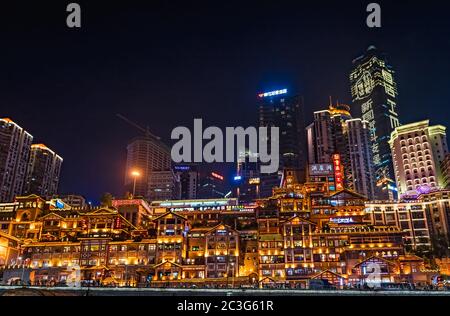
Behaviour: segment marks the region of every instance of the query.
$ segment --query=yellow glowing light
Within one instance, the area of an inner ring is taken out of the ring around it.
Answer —
[[[134,169],[131,173],[132,176],[135,177],[139,177],[141,175],[139,171],[135,170]]]

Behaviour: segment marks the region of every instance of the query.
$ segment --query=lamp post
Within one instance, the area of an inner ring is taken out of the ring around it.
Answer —
[[[140,172],[136,170],[135,170],[131,172],[131,176],[133,177],[133,193],[132,195],[134,199],[135,196],[136,182],[138,177],[140,177]]]

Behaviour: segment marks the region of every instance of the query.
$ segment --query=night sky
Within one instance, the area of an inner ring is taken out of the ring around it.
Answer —
[[[327,107],[329,94],[343,103],[350,103],[348,76],[352,59],[362,54],[371,43],[388,54],[390,63],[395,67],[399,93],[399,112],[402,123],[429,118],[435,123],[449,125],[450,79],[450,7],[442,1],[376,1],[382,5],[382,28],[370,29],[365,25],[367,1],[207,1],[123,1],[119,4],[108,1],[78,1],[82,8],[82,29],[69,29],[66,25],[66,5],[72,1],[44,1],[34,0],[1,7],[0,28],[1,49],[0,70],[0,116],[11,118],[31,133],[37,142],[44,142],[64,158],[60,187],[61,193],[79,193],[95,201],[103,192],[122,193],[127,142],[139,132],[116,117],[116,113],[120,113],[139,123],[169,142],[171,129],[180,125],[191,126],[194,117],[203,117],[204,125],[229,126],[247,126],[257,124],[256,94],[262,91],[285,88],[303,95],[306,103],[307,122],[311,121],[313,111]]]

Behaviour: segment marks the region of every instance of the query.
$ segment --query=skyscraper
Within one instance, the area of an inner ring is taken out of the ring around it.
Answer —
[[[368,121],[371,134],[372,152],[377,183],[381,190],[378,190],[379,199],[395,198],[395,176],[393,167],[389,141],[392,131],[400,125],[397,110],[397,88],[392,67],[388,64],[384,55],[380,53],[376,47],[370,46],[365,54],[353,60],[353,69],[350,75],[351,92],[354,109],[359,112],[358,116],[364,120]]]
[[[307,127],[307,132],[308,138],[307,142],[309,163],[331,163],[333,154],[339,153],[342,156],[346,156],[347,148],[344,136],[344,122],[349,119],[351,119],[350,109],[349,105],[341,104],[332,105],[331,103],[328,109],[314,112],[314,120],[312,124]]]
[[[418,122],[404,125],[396,128],[391,137],[390,144],[394,161],[396,180],[399,194],[416,195],[416,192],[421,193],[427,192],[434,189],[445,188],[445,180],[441,170],[441,166],[448,152],[448,147],[446,139],[446,128],[440,125],[430,126],[428,120]]]
[[[297,95],[290,95],[286,89],[285,89],[258,94],[259,116],[259,125],[262,127],[279,127],[279,152],[280,158],[279,172],[272,174],[261,174],[261,197],[266,197],[271,195],[273,186],[279,186],[283,170],[287,168],[295,170],[299,173],[300,179],[304,179],[306,168],[305,124],[303,114],[303,98]],[[269,144],[271,140],[269,134]]]
[[[62,163],[63,159],[53,151],[43,144],[33,144],[31,147],[31,151],[24,191],[25,194],[36,194],[45,197],[50,197],[57,193]]]
[[[130,192],[134,191],[134,195],[150,199],[150,185],[152,185],[154,190],[156,186],[160,186],[163,179],[168,179],[167,174],[163,175],[157,173],[155,181],[152,180],[153,172],[170,172],[173,174],[171,167],[171,157],[169,148],[157,138],[150,135],[144,135],[135,138],[127,145],[127,157],[125,179],[125,183],[126,189]],[[167,182],[168,187],[172,187],[173,182],[170,178]],[[133,176],[133,172],[137,172],[137,176]]]
[[[24,187],[27,168],[30,154],[30,150],[33,138],[30,134],[10,119],[4,118],[0,120],[0,202],[8,202],[13,201],[16,196],[21,195]]]
[[[370,132],[368,126],[368,122],[359,119],[354,119],[346,120],[344,124],[346,137],[345,138],[347,145],[347,167],[349,171],[347,180],[349,188],[359,193],[364,195],[371,200],[375,198],[376,189],[375,188],[375,181],[371,148],[370,145]]]
[[[373,166],[371,152],[371,145],[368,127],[368,123],[359,119],[352,119],[350,113],[350,106],[341,104],[330,105],[328,110],[314,112],[314,122],[307,127],[308,158],[310,164],[326,164],[334,162],[336,155],[338,155],[340,162],[340,170],[343,174],[343,186],[366,196],[371,199],[374,197],[374,191],[375,181],[373,175]]]

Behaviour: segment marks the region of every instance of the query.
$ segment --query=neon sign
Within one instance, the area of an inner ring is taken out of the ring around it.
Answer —
[[[333,166],[334,165],[325,163],[323,164],[310,164],[309,167],[309,174],[312,176],[324,176],[333,175]]]
[[[186,171],[190,170],[190,166],[186,166],[183,165],[179,166],[175,166],[174,169],[178,171]]]
[[[333,155],[333,159],[335,178],[336,186],[336,190],[339,191],[344,189],[343,180],[343,167],[341,163],[341,159],[339,154],[335,154]]]
[[[250,178],[248,182],[250,184],[260,184],[260,178]]]
[[[354,223],[354,219],[350,217],[343,217],[339,218],[330,218],[330,222],[338,224],[349,224]]]
[[[287,93],[287,89],[283,89],[281,90],[277,90],[269,92],[262,93],[258,94],[259,99],[260,98],[263,98],[273,96],[285,94]]]
[[[225,178],[221,175],[217,173],[213,172],[212,171],[211,176],[215,178],[223,181],[224,179]]]

